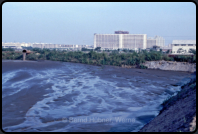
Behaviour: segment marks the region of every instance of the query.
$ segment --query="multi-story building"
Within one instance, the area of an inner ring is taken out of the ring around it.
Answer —
[[[145,34],[122,34],[121,40],[121,44],[123,45],[121,45],[123,49],[140,49],[138,48],[142,49],[146,49],[147,41],[147,35]]]
[[[172,52],[173,54],[184,53],[189,53],[190,48],[191,49],[195,49],[196,51],[196,40],[173,40],[172,45]]]
[[[128,34],[128,32],[126,31],[115,31],[116,34],[94,34],[94,48],[98,47],[110,49],[135,49],[146,49],[147,41],[147,35],[145,34]]]
[[[147,48],[153,48],[153,46],[156,46],[156,39],[152,38],[148,38],[147,41]]]
[[[157,46],[161,47],[161,48],[165,46],[165,39],[164,38],[159,36],[154,36],[156,37],[152,38],[151,37],[147,39],[147,48],[153,48],[153,46]]]
[[[159,36],[155,36],[156,41],[156,45],[160,47],[164,47],[165,45],[165,39],[164,38]]]

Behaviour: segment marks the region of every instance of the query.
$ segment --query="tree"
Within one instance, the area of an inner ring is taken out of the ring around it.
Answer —
[[[96,47],[95,49],[96,51],[101,50],[101,47]]]
[[[16,51],[12,48],[2,48],[2,51]]]
[[[190,49],[189,52],[190,53],[196,54],[196,49]]]
[[[170,50],[167,50],[166,53],[169,54],[170,52]]]
[[[184,50],[181,48],[180,47],[177,51],[177,53],[184,53]]]
[[[83,47],[81,50],[82,51],[90,51],[88,49]]]

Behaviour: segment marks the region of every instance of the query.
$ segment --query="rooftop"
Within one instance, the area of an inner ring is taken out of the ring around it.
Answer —
[[[172,44],[196,44],[196,40],[173,40]]]

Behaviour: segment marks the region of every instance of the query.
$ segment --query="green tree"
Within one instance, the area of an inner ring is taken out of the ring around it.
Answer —
[[[189,52],[190,53],[196,54],[196,49],[190,49]]]
[[[101,47],[96,47],[95,49],[96,51],[101,50]]]

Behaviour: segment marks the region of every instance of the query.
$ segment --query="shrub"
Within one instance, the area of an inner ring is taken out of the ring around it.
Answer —
[[[93,62],[90,58],[89,63],[89,64],[93,64]]]
[[[196,54],[196,49],[190,49],[189,52],[190,53]]]
[[[16,51],[12,48],[2,48],[2,51]]]
[[[148,67],[141,64],[139,67],[141,68],[139,69],[147,69]]]

